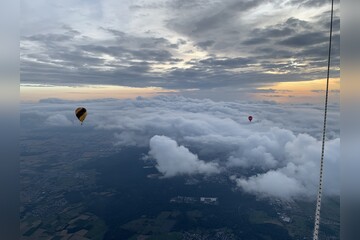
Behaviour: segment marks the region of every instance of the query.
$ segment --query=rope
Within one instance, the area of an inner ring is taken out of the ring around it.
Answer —
[[[331,48],[332,39],[333,17],[333,10],[334,0],[332,0],[331,3],[331,11],[330,32],[329,42],[328,59],[327,74],[326,91],[325,102],[324,123],[323,127],[322,144],[321,158],[320,165],[320,175],[318,192],[316,204],[315,219],[313,236],[313,240],[318,240],[319,227],[320,219],[320,213],[322,196],[323,178],[324,153],[326,129],[327,113],[328,103],[329,81],[330,70]]]

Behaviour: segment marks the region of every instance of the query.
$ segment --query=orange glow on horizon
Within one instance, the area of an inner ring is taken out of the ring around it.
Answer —
[[[57,98],[71,100],[85,100],[90,99],[113,98],[123,99],[130,98],[135,98],[139,96],[146,97],[156,96],[156,95],[160,94],[178,92],[174,90],[169,90],[157,87],[152,87],[140,88],[119,86],[105,85],[76,86],[72,87],[68,86],[44,86],[32,84],[24,84],[20,86],[20,96],[21,101],[26,101],[35,102],[41,99],[52,98]]]
[[[263,98],[264,97],[269,100],[274,100],[281,103],[302,102],[322,102],[324,99],[324,92],[326,89],[326,79],[316,79],[318,80],[305,81],[283,82],[277,83],[268,87],[256,88],[259,90],[271,90],[267,93],[261,93]],[[340,78],[330,78],[329,81],[329,91],[333,93],[338,93],[340,90]],[[339,100],[339,95],[334,98],[330,99],[337,101]]]
[[[281,82],[277,84],[273,87],[272,88],[276,90],[289,90],[301,92],[306,92],[314,90],[325,90],[326,86],[326,79],[319,79],[317,80],[306,81],[286,82]],[[329,79],[329,90],[339,90],[340,88],[340,79],[338,78],[331,78],[333,79]]]

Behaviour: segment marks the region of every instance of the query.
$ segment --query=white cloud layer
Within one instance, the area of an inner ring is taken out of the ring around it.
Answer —
[[[319,171],[320,151],[321,143],[309,135],[301,134],[285,144],[283,151],[285,157],[286,165],[282,167],[273,168],[261,174],[257,174],[248,178],[240,177],[239,178],[233,177],[232,178],[240,188],[248,192],[256,194],[261,196],[278,197],[287,199],[303,197],[314,197],[317,191],[319,176]],[[326,153],[325,159],[324,182],[324,190],[327,195],[340,195],[340,171],[339,167],[340,151],[340,139],[335,139],[327,142],[325,151]]]
[[[207,163],[201,160],[199,160],[198,156],[190,152],[186,147],[177,145],[177,142],[165,136],[160,136],[156,135],[150,139],[150,150],[149,154],[155,159],[157,163],[156,168],[166,177],[172,177],[178,175],[203,174],[208,174],[219,173],[218,164],[216,163]]]
[[[54,114],[56,115],[49,116],[46,120],[46,124],[54,126],[68,126],[72,125],[72,122],[65,116],[61,114]]]
[[[227,174],[229,169],[240,168],[242,172],[247,172],[246,176],[238,174],[231,176],[235,184],[244,191],[261,196],[289,199],[302,197],[306,198],[315,196],[318,182],[321,144],[320,140],[323,112],[321,107],[313,105],[294,105],[263,103],[215,102],[204,99],[200,100],[174,96],[161,96],[153,98],[139,98],[135,100],[104,100],[73,102],[50,100],[35,104],[23,104],[21,114],[22,126],[35,129],[45,127],[44,122],[54,122],[58,126],[78,127],[73,110],[79,106],[85,106],[89,111],[83,127],[94,128],[100,133],[104,131],[114,133],[117,145],[124,146],[150,147],[149,155],[156,160],[156,168],[166,177],[195,174]],[[339,114],[338,105],[331,105],[329,109],[327,135],[329,139],[326,143],[324,193],[328,195],[339,195],[339,167],[340,163]],[[255,118],[251,123],[247,120],[249,114]]]

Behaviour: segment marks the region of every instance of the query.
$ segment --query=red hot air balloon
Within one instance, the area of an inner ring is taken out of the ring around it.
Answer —
[[[248,119],[250,122],[252,121],[253,117],[251,116],[249,116]]]

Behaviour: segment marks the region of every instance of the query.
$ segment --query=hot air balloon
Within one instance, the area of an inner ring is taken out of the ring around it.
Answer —
[[[87,111],[84,107],[80,107],[76,109],[75,112],[76,117],[78,118],[81,123],[82,124],[85,119],[87,115]]]
[[[251,116],[249,116],[248,119],[250,122],[252,121],[253,117]]]

